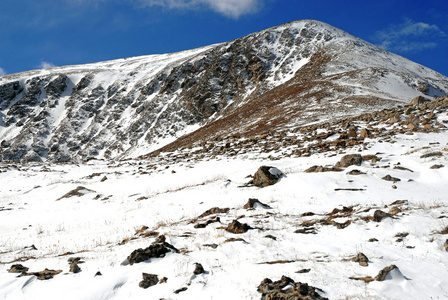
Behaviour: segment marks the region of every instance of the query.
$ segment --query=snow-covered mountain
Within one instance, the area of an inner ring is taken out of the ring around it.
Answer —
[[[379,48],[327,24],[310,20],[301,20],[262,31],[229,42],[177,53],[129,58],[86,65],[60,67],[26,72],[0,77],[0,161],[57,161],[86,160],[90,158],[129,158],[150,152],[188,133],[194,132],[175,145],[190,145],[200,140],[237,135],[257,134],[291,126],[299,126],[347,117],[370,111],[398,106],[419,95],[428,97],[441,96],[448,92],[448,78],[434,71]]]

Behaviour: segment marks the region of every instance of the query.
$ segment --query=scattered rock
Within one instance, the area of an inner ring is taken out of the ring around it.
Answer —
[[[235,242],[241,241],[242,242],[248,244],[248,242],[241,238],[230,238],[226,240],[225,239],[224,243]]]
[[[219,245],[214,243],[212,244],[205,244],[202,246],[208,247],[212,247],[210,248],[216,249],[218,246]]]
[[[296,282],[290,278],[283,275],[279,281],[273,282],[268,278],[264,279],[257,288],[257,291],[262,294],[261,299],[264,300],[291,300],[295,299],[300,300],[300,299],[307,300],[320,300],[329,299],[319,295],[316,290],[317,288],[310,286],[306,283]]]
[[[39,272],[21,273],[22,274],[18,276],[20,277],[25,276],[36,276],[38,280],[47,280],[52,278],[56,275],[62,272],[62,270],[50,270],[46,268],[45,270]]]
[[[142,273],[143,279],[139,284],[139,287],[146,289],[157,284],[159,281],[158,276],[154,274]]]
[[[197,218],[202,218],[212,214],[228,213],[230,209],[231,208],[224,208],[214,207],[206,211]]]
[[[326,172],[338,172],[342,171],[342,169],[337,167],[326,167],[315,165],[305,170],[304,172],[309,173]]]
[[[76,197],[80,197],[86,194],[90,193],[94,193],[96,191],[91,190],[81,186],[78,186],[77,188],[67,193],[56,200],[57,201],[58,201],[64,198]]]
[[[307,234],[317,234],[317,232],[316,232],[314,227],[307,227],[305,228],[296,230],[295,232],[294,230],[294,233]]]
[[[103,178],[99,181],[102,182],[103,182],[107,180],[108,179],[107,176],[103,176],[105,177],[101,177]]]
[[[395,206],[393,207],[389,210],[389,214],[392,215],[396,215],[401,212],[403,211],[399,208],[400,207]]]
[[[201,223],[194,225],[194,228],[198,229],[199,228],[205,228],[209,225],[213,223],[220,223],[220,219],[219,217],[215,217],[215,218],[207,220],[205,223]]]
[[[432,166],[431,165],[430,169],[439,169],[444,167],[444,165],[442,164],[436,164]]]
[[[295,272],[296,273],[300,273],[298,274],[304,273],[308,273],[312,270],[310,269],[302,269]]]
[[[15,264],[11,266],[8,272],[11,273],[25,273],[30,269],[20,264]]]
[[[416,106],[418,106],[430,101],[430,100],[426,98],[421,96],[418,96],[414,98],[410,101],[409,105]]]
[[[203,267],[200,263],[195,263],[196,267],[195,265],[195,269],[193,273],[193,274],[197,275],[205,273],[205,271]]]
[[[165,237],[162,235],[157,238],[155,242],[148,247],[144,249],[141,248],[133,251],[127,258],[128,262],[132,265],[135,263],[143,262],[151,258],[159,258],[164,257],[167,253],[172,252],[177,253],[179,252],[176,248],[165,241]]]
[[[70,272],[77,273],[79,273],[81,270],[82,269],[78,266],[78,262],[74,261],[70,264]]]
[[[353,262],[357,262],[362,266],[368,266],[369,258],[368,260],[367,256],[362,253],[358,253],[356,256],[351,259]]]
[[[378,242],[378,239],[374,238],[371,238],[367,241],[370,242]]]
[[[253,198],[249,198],[248,202],[242,207],[246,209],[256,208],[254,207],[259,206],[266,209],[271,209],[271,207],[270,206],[265,204],[261,202],[257,199]]]
[[[336,163],[335,167],[338,168],[344,168],[348,167],[352,165],[356,165],[360,166],[363,160],[362,156],[359,154],[350,154],[343,156],[340,161]]]
[[[387,181],[398,182],[402,180],[400,179],[395,177],[389,176],[391,175],[387,175],[382,178],[382,179]]]
[[[268,238],[269,238],[275,241],[278,239],[274,236],[272,235],[267,235],[263,237]]]
[[[239,234],[247,232],[251,227],[245,223],[241,223],[237,220],[234,220],[229,224],[225,230],[232,233]]]
[[[366,173],[356,169],[354,169],[350,171],[346,174],[351,175],[361,175],[366,174]]]
[[[393,270],[398,269],[398,267],[394,265],[392,265],[387,267],[386,267],[382,269],[374,279],[374,280],[379,281],[385,281],[387,277],[388,274]]]
[[[174,294],[180,294],[178,293],[183,292],[187,290],[188,288],[187,287],[183,287],[183,288],[178,289],[174,291]]]
[[[411,172],[415,172],[414,171],[408,168],[400,166],[394,166],[394,169],[402,170]]]
[[[375,163],[376,162],[380,161],[381,159],[381,158],[375,155],[366,155],[362,156],[363,161],[371,161]]]
[[[443,156],[443,153],[441,152],[429,152],[431,153],[427,153],[420,156],[420,158],[424,158],[435,157]]]
[[[448,253],[448,239],[447,239],[444,244],[445,251],[447,251]]]
[[[252,181],[255,186],[260,187],[265,187],[277,183],[280,178],[284,176],[284,174],[278,169],[274,167],[268,166],[261,166],[254,175],[254,177]]]
[[[392,216],[388,213],[386,213],[380,210],[375,210],[373,218],[373,221],[377,222],[381,222],[383,218],[387,217],[391,217]]]

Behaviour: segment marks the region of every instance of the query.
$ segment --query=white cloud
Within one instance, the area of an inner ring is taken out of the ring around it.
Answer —
[[[172,9],[194,9],[202,7],[206,8],[211,9],[216,12],[232,18],[238,18],[242,15],[254,13],[258,10],[261,5],[261,0],[141,0],[145,6],[159,6],[166,7]]]
[[[0,67],[0,76],[6,75],[6,71],[4,69]]]
[[[393,24],[384,30],[376,32],[374,38],[378,43],[379,46],[387,50],[402,52],[418,52],[437,47],[439,41],[447,37],[447,36],[437,25],[433,24],[432,25],[421,22],[415,22],[410,19],[406,19],[400,24]]]
[[[46,69],[56,67],[56,65],[54,65],[54,64],[50,62],[42,61],[39,66],[39,68],[44,69]]]

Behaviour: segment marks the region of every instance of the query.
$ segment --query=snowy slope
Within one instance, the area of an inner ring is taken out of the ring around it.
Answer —
[[[257,287],[265,277],[277,281],[284,275],[317,288],[319,294],[330,299],[443,299],[448,297],[448,282],[445,243],[447,231],[448,204],[444,196],[448,191],[447,147],[448,133],[444,125],[448,120],[446,106],[435,107],[431,132],[407,130],[399,135],[397,130],[401,125],[384,122],[379,118],[370,123],[372,132],[378,129],[382,135],[365,139],[360,143],[344,150],[326,150],[299,157],[288,152],[294,148],[282,148],[260,153],[256,144],[235,156],[224,154],[211,157],[211,152],[204,157],[194,148],[164,154],[148,160],[132,160],[118,163],[93,160],[83,164],[30,163],[26,164],[0,163],[0,215],[2,224],[0,231],[0,299],[261,299]],[[178,249],[180,253],[168,253],[163,257],[129,265],[125,260],[135,249],[147,247],[153,243],[157,234],[166,236],[166,241]],[[341,172],[307,173],[303,171],[314,165],[333,166],[345,154],[376,155],[377,161],[365,161],[359,166],[349,166]],[[274,185],[263,188],[245,185],[248,181],[247,175],[252,174],[262,165],[275,166],[287,175]],[[21,264],[34,273],[47,269],[63,271],[52,279],[44,280],[7,272],[15,264]],[[224,228],[235,219],[254,228],[242,234],[227,233]],[[391,265],[398,266],[382,281],[365,282],[349,278],[375,277],[381,269]],[[153,274],[166,281],[144,289],[139,287],[143,272]],[[290,133],[289,138],[299,140],[325,133],[324,128],[308,133]],[[256,206],[253,210],[242,208],[249,198],[255,198],[271,207]],[[361,251],[369,258],[368,266],[362,266],[350,260]],[[212,207],[229,208],[228,212],[203,217],[199,216]],[[80,257],[80,273],[69,272],[69,259]],[[259,144],[265,143],[269,148],[280,144],[274,137],[259,138]],[[379,222],[371,220],[376,210],[393,213]],[[195,263],[201,263],[206,273],[194,275]],[[216,217],[221,219],[202,228],[194,227]],[[361,121],[349,121],[354,125],[364,129],[368,125]],[[386,174],[401,180],[394,182],[382,180]],[[80,186],[78,196],[66,194]],[[348,174],[354,170],[362,171],[360,175]],[[421,108],[416,113],[431,109]],[[326,141],[336,140],[329,136]]]
[[[4,161],[82,161],[93,158],[113,159],[133,157],[152,151],[186,134],[236,113],[245,112],[242,116],[248,124],[261,120],[268,122],[273,118],[268,109],[260,115],[254,114],[250,105],[273,107],[277,116],[281,110],[286,116],[279,126],[300,125],[358,114],[366,111],[399,105],[418,95],[429,97],[445,95],[448,90],[448,81],[445,76],[363,41],[327,24],[311,20],[301,20],[269,29],[229,42],[177,53],[137,57],[85,65],[60,67],[3,76],[0,80],[0,158]],[[279,95],[282,101],[274,104]],[[326,111],[328,107],[338,114]],[[224,134],[232,134],[233,130],[229,130]]]

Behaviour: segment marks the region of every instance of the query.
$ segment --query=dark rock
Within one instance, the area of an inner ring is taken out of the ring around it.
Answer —
[[[25,273],[30,269],[20,264],[15,264],[11,266],[8,272],[11,273]]]
[[[356,169],[354,169],[350,171],[346,174],[351,175],[361,175],[366,174],[366,173]]]
[[[304,273],[308,273],[312,270],[310,269],[301,269],[301,270],[294,272],[297,273],[301,274]]]
[[[265,187],[277,183],[279,179],[283,176],[284,176],[282,172],[278,169],[274,167],[268,166],[261,166],[254,175],[253,182],[254,185],[260,187]]]
[[[229,238],[230,239],[226,239],[224,242],[224,243],[235,242],[240,242],[238,241],[248,244],[248,242],[241,238]]]
[[[363,159],[361,155],[359,154],[350,154],[343,156],[339,162],[337,163],[336,163],[335,167],[340,168],[344,168],[348,167],[352,165],[356,165],[360,166],[363,161]]]
[[[370,242],[378,242],[378,239],[374,238],[371,238],[367,241]]]
[[[317,234],[317,233],[314,227],[307,227],[305,228],[299,229],[295,231],[294,232],[294,233],[307,234]]]
[[[138,249],[133,251],[127,258],[127,259],[131,265],[141,262],[145,261],[151,258],[160,258],[165,256],[166,254],[171,252],[178,253],[178,250],[173,246],[165,242],[163,238],[158,237],[155,242],[148,247],[144,249]],[[165,236],[160,236],[163,237]]]
[[[226,231],[237,234],[239,234],[247,232],[251,227],[245,223],[241,223],[237,220],[234,220],[227,226]]]
[[[81,270],[81,268],[79,267],[77,262],[75,261],[73,261],[70,265],[70,272],[77,273],[79,273]]]
[[[400,179],[395,177],[389,176],[391,175],[387,175],[382,178],[382,179],[387,181],[398,182],[402,180]]]
[[[183,288],[178,289],[174,291],[174,294],[180,294],[178,293],[183,292],[187,290],[188,288],[187,287],[183,287]]]
[[[96,277],[97,276],[102,276],[102,273],[99,271],[97,271],[94,276]]]
[[[213,243],[214,244],[204,244],[203,246],[207,247],[211,247],[211,248],[215,249],[219,246],[218,245]]]
[[[142,273],[143,279],[139,284],[139,287],[146,289],[157,284],[159,281],[158,276],[154,274]]]
[[[377,222],[381,222],[383,218],[387,217],[391,217],[392,216],[388,213],[386,213],[380,210],[375,210],[373,218],[373,221]]]
[[[193,274],[197,275],[205,273],[205,271],[203,267],[200,263],[195,263],[196,267],[195,265],[195,269],[193,273]]]
[[[306,283],[296,282],[290,278],[285,276],[282,276],[281,280],[274,282],[268,278],[264,279],[260,284],[256,290],[262,294],[261,299],[264,300],[320,300],[329,299],[319,295],[316,290],[317,288],[310,286]]]
[[[271,209],[271,207],[270,206],[265,204],[261,202],[257,199],[251,198],[249,198],[248,202],[242,207],[246,209],[254,208],[256,204],[257,204],[262,207],[266,209]]]
[[[391,270],[398,269],[398,267],[394,265],[392,265],[387,267],[386,267],[382,269],[374,279],[374,280],[379,281],[384,281]]]

